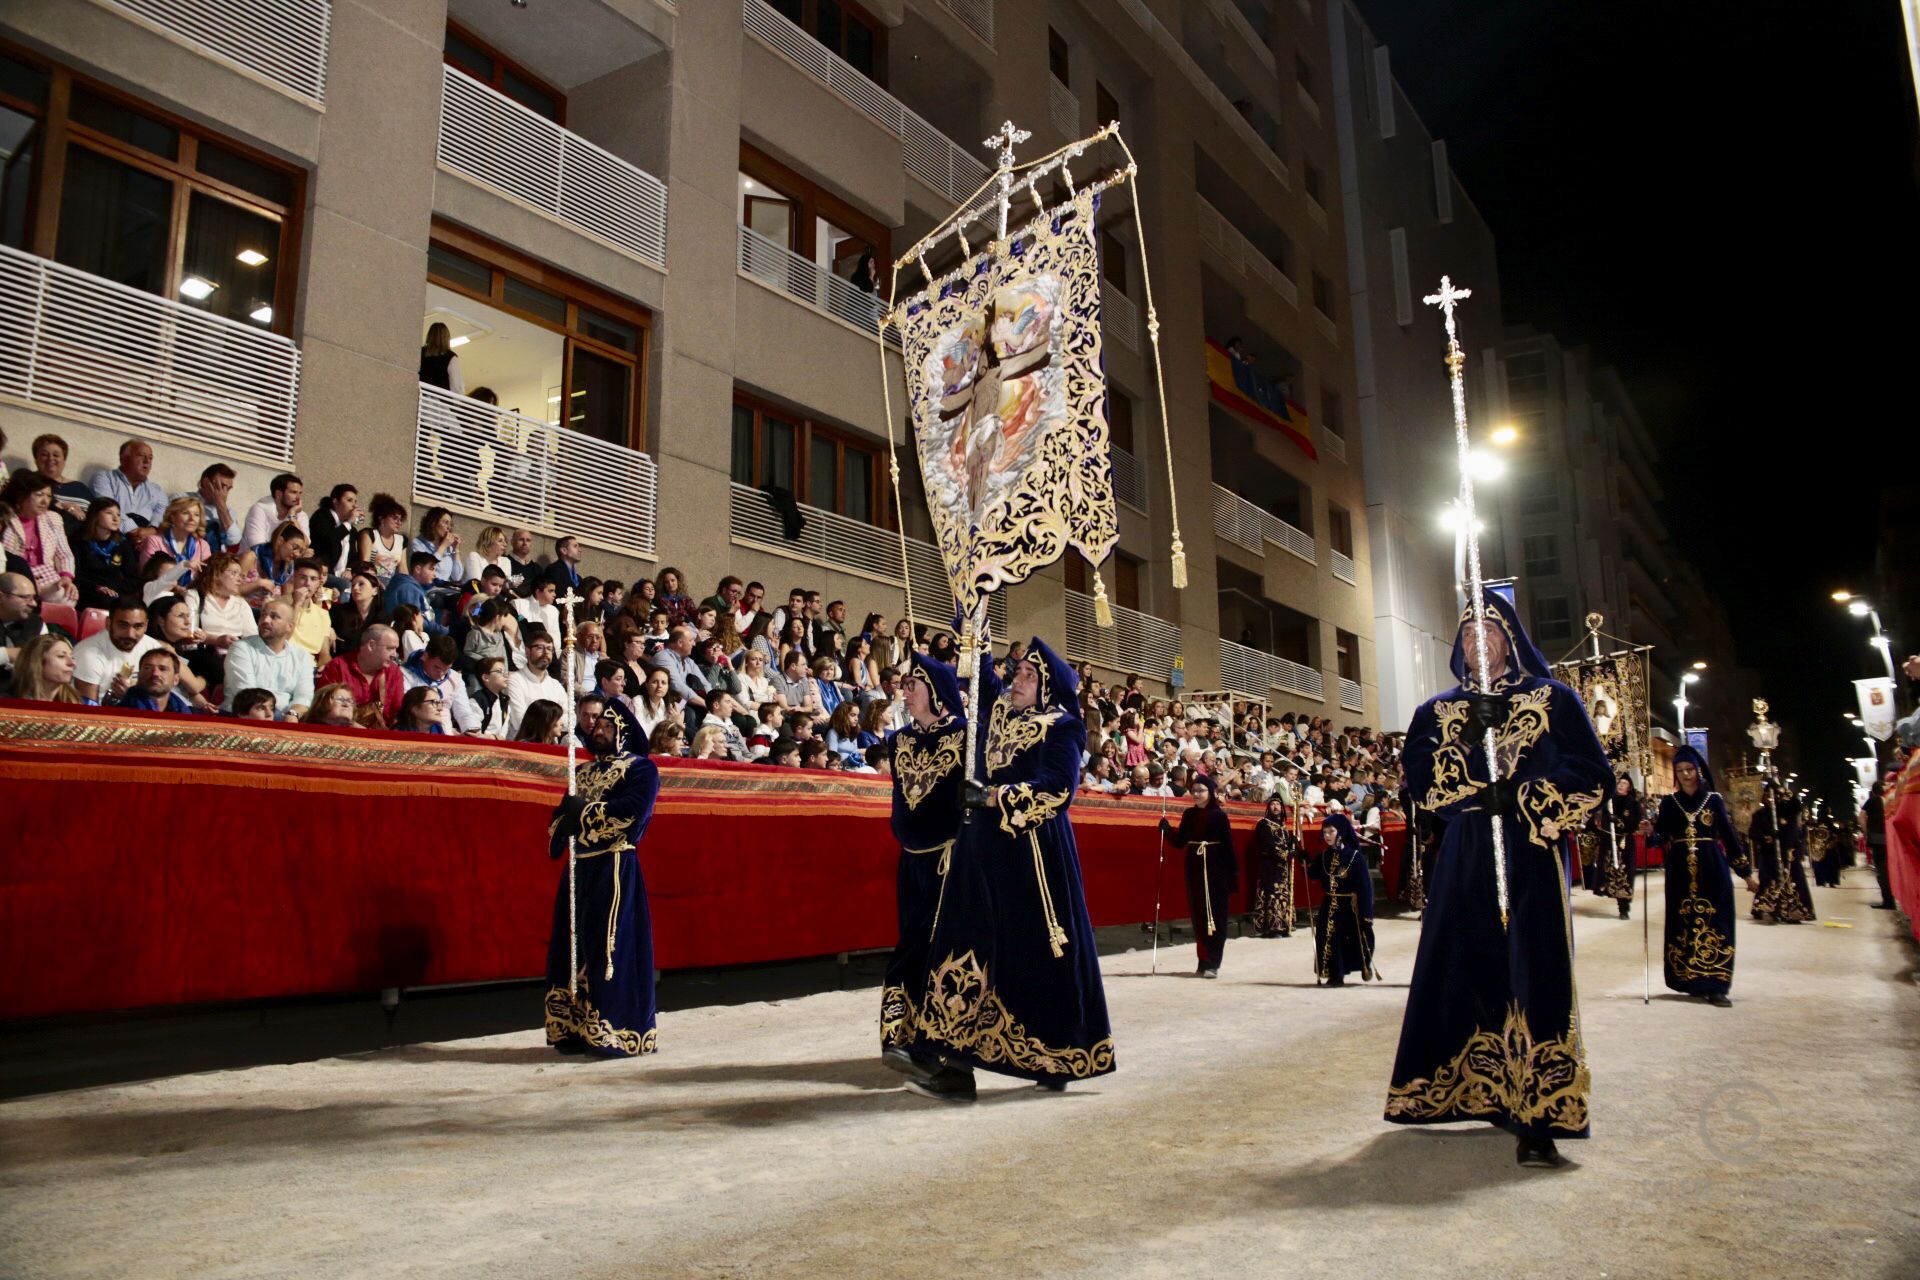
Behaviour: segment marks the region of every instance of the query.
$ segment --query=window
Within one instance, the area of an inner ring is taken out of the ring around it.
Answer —
[[[1531,577],[1551,577],[1560,575],[1560,567],[1556,535],[1550,534],[1528,535],[1523,538],[1523,564],[1525,574]]]
[[[1356,682],[1360,680],[1360,675],[1357,637],[1351,633],[1336,629],[1336,669],[1339,677]]]
[[[1069,47],[1064,37],[1049,26],[1048,33],[1048,64],[1050,73],[1061,85],[1070,87],[1069,66]]]
[[[1120,109],[1117,100],[1104,84],[1096,81],[1095,90],[1097,123],[1104,125],[1120,120]]]
[[[643,371],[651,318],[645,310],[460,229],[436,221],[429,249],[426,323],[448,323],[469,394],[482,385],[494,390],[502,409],[568,428],[623,447],[644,449]]]
[[[1542,641],[1565,641],[1570,639],[1572,634],[1571,616],[1568,597],[1555,595],[1539,597],[1534,601],[1532,634]]]
[[[1518,510],[1523,515],[1550,514],[1557,510],[1559,502],[1557,483],[1554,473],[1549,471],[1523,473],[1518,480]]]
[[[1303,162],[1303,184],[1306,195],[1317,204],[1324,207],[1327,203],[1324,188],[1324,177],[1321,169],[1311,162]]]
[[[1548,393],[1549,373],[1546,353],[1536,351],[1516,354],[1505,359],[1508,398],[1510,402],[1530,402],[1540,399]]]
[[[1099,234],[1102,273],[1104,280],[1122,294],[1128,294],[1128,273],[1127,244],[1103,229]]]
[[[1312,277],[1312,297],[1314,307],[1330,320],[1335,319],[1335,308],[1332,283],[1328,278],[1316,272]]]
[[[1137,610],[1142,608],[1140,590],[1140,560],[1123,553],[1115,553],[1110,566],[1112,571],[1114,603],[1122,607]]]
[[[1304,55],[1296,53],[1296,79],[1299,90],[1311,98],[1316,98],[1314,71],[1313,66]]]
[[[838,196],[743,142],[739,162],[739,224],[845,278],[852,275],[866,249],[872,249],[877,264],[889,261],[890,230]]]
[[[879,449],[850,433],[741,392],[736,392],[732,417],[731,477],[734,482],[755,487],[779,486],[790,491],[797,500],[865,523],[890,526],[881,502]]]
[[[1351,515],[1342,508],[1329,504],[1327,537],[1331,549],[1344,555],[1351,557],[1354,552]]]
[[[1333,436],[1345,439],[1343,402],[1339,393],[1333,389],[1323,387],[1321,394],[1321,423],[1326,432]],[[1351,548],[1340,548],[1349,552]]]
[[[886,27],[879,20],[850,0],[771,0],[772,7],[820,43],[875,83],[885,86],[885,49]]]
[[[1134,452],[1133,402],[1131,396],[1109,383],[1108,408],[1108,421],[1112,445],[1130,453]]]
[[[561,92],[459,24],[449,21],[445,33],[444,58],[446,62],[538,114],[559,124],[565,124],[565,97]]]
[[[0,45],[0,242],[224,318],[285,334],[289,332],[296,284],[303,174],[142,104]]]

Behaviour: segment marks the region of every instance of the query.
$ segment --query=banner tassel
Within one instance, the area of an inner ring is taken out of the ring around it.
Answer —
[[[1103,577],[1098,566],[1093,566],[1093,574],[1095,590],[1094,609],[1096,626],[1103,628],[1110,628],[1115,624]]]
[[[1188,585],[1187,561],[1182,542],[1176,534],[1171,543],[1171,578],[1173,588],[1177,590],[1185,589]]]

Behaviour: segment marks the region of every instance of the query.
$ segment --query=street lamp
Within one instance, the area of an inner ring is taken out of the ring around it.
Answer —
[[[1834,602],[1846,604],[1849,614],[1855,617],[1864,617],[1870,620],[1874,633],[1869,642],[1870,647],[1880,652],[1889,678],[1895,678],[1895,669],[1891,654],[1891,642],[1883,627],[1876,609],[1866,600],[1855,596],[1844,590],[1837,590],[1830,594]]]
[[[1679,733],[1684,745],[1686,735],[1685,715],[1689,702],[1686,696],[1686,687],[1700,680],[1700,676],[1695,670],[1682,674],[1679,684],[1679,690],[1673,701],[1676,708]]]
[[[1490,435],[1490,439],[1493,444],[1503,447],[1509,446],[1517,442],[1519,435],[1517,428],[1510,423],[1504,423],[1494,429]]]

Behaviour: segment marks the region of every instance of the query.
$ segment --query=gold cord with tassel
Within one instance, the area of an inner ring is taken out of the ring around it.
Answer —
[[[1095,621],[1097,626],[1103,628],[1111,628],[1115,623],[1105,586],[1103,576],[1098,566],[1093,566],[1092,570],[1095,589],[1094,602]]]

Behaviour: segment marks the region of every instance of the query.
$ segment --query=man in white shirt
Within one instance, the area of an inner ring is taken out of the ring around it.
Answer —
[[[441,694],[439,718],[443,733],[474,734],[479,728],[480,716],[467,695],[464,676],[455,669],[459,648],[450,635],[430,636],[425,647],[402,665],[403,678],[408,689],[424,686],[431,686]]]
[[[763,605],[765,590],[763,583],[756,581],[747,584],[740,600],[733,612],[733,618],[736,628],[743,637],[748,634]]]
[[[895,668],[887,668],[881,673],[880,688],[887,706],[879,724],[882,736],[906,727],[911,719],[899,689],[900,674]]]
[[[117,697],[133,684],[141,657],[152,649],[163,647],[159,640],[148,634],[148,610],[138,599],[123,598],[115,603],[105,629],[82,641],[74,647],[74,685],[83,695],[101,702]]]
[[[264,689],[273,694],[282,719],[295,720],[305,713],[312,701],[315,668],[312,656],[290,642],[294,625],[293,608],[285,599],[267,602],[261,609],[258,634],[237,639],[227,652],[222,710],[231,713],[236,695],[250,688]]]
[[[516,614],[525,621],[536,623],[543,627],[556,648],[565,641],[559,611],[555,603],[558,592],[557,586],[551,581],[544,580],[537,584],[529,595],[516,601],[514,606]]]
[[[245,519],[241,546],[250,548],[269,542],[277,529],[290,520],[306,535],[309,531],[308,515],[300,509],[304,485],[299,477],[287,472],[274,476],[270,486],[270,495],[254,503],[250,508]]]
[[[508,710],[507,737],[516,738],[527,710],[534,702],[544,700],[553,702],[564,710],[571,704],[565,687],[548,671],[554,660],[555,646],[550,636],[536,635],[526,643],[526,666],[508,676],[507,687]]]

